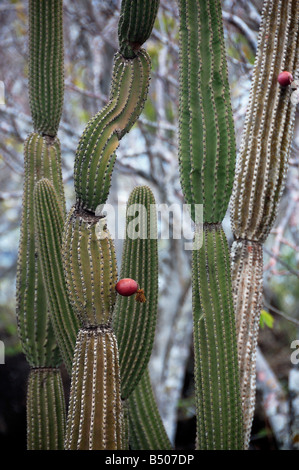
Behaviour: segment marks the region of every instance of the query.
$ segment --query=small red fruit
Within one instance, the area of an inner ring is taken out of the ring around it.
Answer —
[[[136,293],[138,289],[138,285],[136,281],[132,279],[128,278],[124,278],[124,279],[119,280],[117,284],[115,286],[116,291],[121,295],[124,296],[130,296]]]
[[[293,82],[293,77],[291,73],[287,71],[284,71],[279,74],[277,79],[279,84],[283,87],[287,87],[289,85]]]

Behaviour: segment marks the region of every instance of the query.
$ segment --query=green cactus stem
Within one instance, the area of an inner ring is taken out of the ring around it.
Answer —
[[[180,0],[180,94],[179,117],[179,155],[181,183],[186,203],[190,204],[193,220],[195,220],[195,204],[203,204],[204,222],[215,223],[223,220],[227,209],[233,183],[235,159],[235,144],[234,129],[230,98],[225,51],[220,0],[194,0],[188,1]]]
[[[97,114],[90,120],[85,129],[79,142],[76,154],[74,173],[75,188],[78,204],[82,209],[95,212],[98,205],[105,204],[109,192],[112,173],[116,156],[115,152],[123,135],[129,131],[141,113],[147,96],[148,91],[150,68],[150,59],[145,50],[140,50],[137,56],[132,60],[125,60],[119,52],[115,56],[109,103]]]
[[[241,449],[243,445],[243,430],[238,368],[235,320],[230,282],[230,262],[228,245],[221,224],[205,224],[203,235],[203,246],[197,250],[193,250],[192,280],[193,294],[194,342],[196,394],[197,408],[199,412],[197,426],[197,449]]]
[[[49,300],[52,324],[62,357],[69,373],[71,373],[74,350],[77,335],[79,328],[79,322],[77,316],[74,314],[67,295],[62,262],[61,247],[64,224],[64,215],[55,190],[51,182],[48,179],[44,178],[36,183],[34,191],[35,215],[36,230],[38,241],[38,248],[43,277]]]
[[[149,37],[152,31],[159,6],[159,0],[136,0],[133,2],[130,0],[123,0],[121,6],[121,11],[118,28],[119,46],[121,54],[127,59],[133,59],[138,53],[142,45]]]
[[[65,424],[65,406],[63,386],[59,369],[51,368],[38,368],[30,370],[27,392],[27,446],[28,450],[63,450],[64,446]]]
[[[48,309],[47,297],[41,273],[40,258],[37,248],[37,239],[34,212],[34,187],[38,180],[45,177],[51,180],[59,195],[60,208],[64,202],[61,192],[62,184],[60,152],[59,143],[57,139],[50,143],[38,134],[32,133],[25,142],[24,151],[24,161],[25,169],[22,218],[17,270],[17,315],[19,334],[27,360],[32,367],[52,367],[58,365],[60,361],[60,357],[49,316]]]
[[[191,215],[195,223],[195,237],[199,241],[203,235],[203,246],[193,248],[192,276],[195,368],[194,366],[197,417],[197,430],[196,449],[243,449],[242,415],[237,356],[237,342],[232,295],[228,246],[221,224],[227,210],[233,183],[235,159],[235,139],[230,99],[220,0],[191,0],[187,2],[180,0],[180,104],[179,108],[180,122],[179,130],[180,168],[181,183],[186,202],[191,205]],[[203,204],[203,234],[196,219],[196,204]]]
[[[152,349],[156,325],[158,294],[158,260],[157,237],[157,225],[155,203],[154,197],[149,187],[141,186],[134,189],[131,193],[127,204],[126,235],[123,250],[120,278],[132,278],[137,282],[140,288],[144,289],[146,297],[146,303],[136,302],[135,296],[125,297],[118,295],[113,316],[113,327],[117,338],[119,349],[122,384],[122,398],[126,399],[133,391],[147,366]],[[135,235],[136,223],[140,231],[137,239]]]
[[[132,393],[128,398],[129,412],[130,445],[133,450],[170,450],[172,447],[161,419],[152,388],[148,369],[146,369],[142,377]]]
[[[255,362],[257,338],[263,288],[262,277],[263,268],[262,245],[273,226],[284,187],[294,127],[295,107],[291,101],[291,87],[281,87],[276,79],[282,70],[287,70],[296,78],[298,77],[299,59],[299,5],[296,0],[276,1],[265,0],[262,15],[257,52],[248,108],[246,114],[245,122],[233,191],[231,210],[231,219],[234,236],[236,240],[232,248],[233,276],[239,343],[239,362],[241,371],[241,386],[243,402],[246,446],[249,445],[255,398]]]
[[[117,270],[114,246],[107,227],[105,218],[97,217],[83,211],[73,208],[70,212],[66,221],[63,239],[63,259],[65,276],[68,293],[74,311],[77,315],[83,328],[96,327],[100,325],[110,325],[112,309],[114,305],[116,296],[115,287],[117,280]]]
[[[49,0],[45,1],[37,0],[29,0],[29,88],[30,108],[35,130],[43,135],[56,136],[62,112],[64,89],[63,30],[63,19],[62,14],[63,4],[62,0]]]
[[[98,328],[80,330],[78,336],[75,350],[71,389],[65,445],[66,450],[107,450],[122,449],[123,445],[122,426],[123,426],[120,387],[118,353],[115,335],[110,328],[102,326]]]

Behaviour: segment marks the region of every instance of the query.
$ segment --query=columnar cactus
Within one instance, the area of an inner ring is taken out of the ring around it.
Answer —
[[[153,344],[158,306],[158,265],[157,226],[155,200],[150,188],[142,186],[136,188],[131,192],[127,206],[126,233],[122,257],[120,278],[133,278],[144,291],[146,296],[146,302],[141,303],[135,300],[134,296],[128,297],[118,296],[113,317],[113,324],[119,347],[120,361],[122,398],[127,401],[129,420],[129,443],[135,449],[170,449],[171,445],[164,428],[154,397],[147,368]],[[138,237],[135,237],[135,229],[138,222]],[[134,223],[137,211],[138,216]]]
[[[63,93],[63,54],[62,31],[62,0],[50,0],[44,3],[37,0],[29,0],[29,77],[30,103],[35,132],[27,138],[24,148],[24,165],[25,169],[22,218],[17,273],[17,314],[19,333],[25,355],[31,367],[27,393],[27,439],[29,449],[62,449],[65,424],[65,406],[59,367],[61,361],[51,321],[51,308],[48,303],[48,297],[41,273],[41,258],[38,250],[36,221],[34,207],[34,187],[41,178],[48,178],[55,188],[60,209],[64,210],[64,200],[61,170],[60,145],[56,135],[60,118]],[[52,422],[53,414],[57,418]]]
[[[47,291],[51,314],[52,323],[63,360],[69,373],[71,373],[75,342],[79,328],[79,322],[72,309],[66,288],[63,269],[61,253],[61,247],[64,222],[64,214],[55,190],[54,186],[47,178],[43,178],[36,183],[34,191],[35,216],[36,228],[42,273],[45,287]]]
[[[127,432],[127,427],[123,425],[123,412],[121,400],[118,348],[112,327],[112,315],[116,293],[117,269],[113,243],[107,229],[105,219],[101,213],[102,205],[107,201],[115,158],[115,151],[123,135],[129,131],[140,115],[148,92],[150,65],[150,60],[145,50],[141,49],[142,42],[138,41],[147,39],[154,22],[158,1],[138,2],[134,3],[124,0],[122,4],[122,21],[128,21],[130,30],[135,30],[137,47],[133,56],[127,56],[123,47],[127,40],[123,35],[123,28],[119,30],[120,51],[114,56],[114,67],[108,104],[89,121],[82,135],[76,152],[74,174],[76,202],[66,219],[62,245],[64,270],[69,299],[80,321],[80,328],[77,338],[73,365],[70,403],[65,444],[67,449],[111,449],[128,448],[124,436]],[[123,372],[125,378],[123,390],[130,389],[142,375],[140,369]],[[144,17],[144,25],[131,24],[131,14],[137,4]],[[138,27],[151,25],[146,37],[138,34]],[[143,367],[149,357],[149,349],[146,345],[144,357],[139,356]],[[153,304],[157,301],[153,290],[148,293]],[[153,338],[152,331],[149,327],[149,345]],[[143,330],[139,324],[141,335],[141,342]],[[134,258],[134,263],[138,264],[138,258]],[[150,311],[146,306],[143,313]],[[148,5],[156,6],[148,10]]]
[[[281,71],[288,71],[294,78],[298,78],[299,53],[299,5],[297,0],[275,1],[265,0],[263,10],[253,78],[235,180],[231,208],[231,219],[235,241],[232,248],[232,266],[234,298],[238,329],[239,362],[241,371],[241,388],[244,418],[246,445],[249,441],[255,401],[255,368],[258,327],[262,301],[262,273],[263,269],[262,246],[274,224],[278,206],[284,188],[290,147],[294,128],[295,107],[291,102],[291,87],[281,86],[277,79]]]
[[[221,224],[227,209],[233,183],[235,159],[235,148],[234,131],[228,83],[220,0],[191,0],[187,2],[180,0],[180,97],[179,156],[182,188],[187,202],[191,205],[191,215],[195,223],[195,234],[198,243],[202,234],[203,242],[201,249],[197,246],[193,251],[192,276],[194,333],[195,377],[197,416],[197,437],[196,448],[201,449],[243,449],[242,409],[240,397],[237,355],[237,343],[232,295],[228,245]],[[203,230],[199,229],[196,213],[196,204],[203,204]]]

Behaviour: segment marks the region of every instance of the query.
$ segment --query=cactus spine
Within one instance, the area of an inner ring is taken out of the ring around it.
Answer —
[[[265,0],[263,9],[255,67],[237,167],[231,207],[231,218],[235,241],[232,248],[232,268],[238,329],[239,361],[241,369],[241,384],[246,444],[249,444],[251,425],[254,411],[255,393],[255,361],[259,319],[262,299],[262,245],[266,239],[273,225],[284,186],[294,126],[295,108],[290,99],[291,89],[280,87],[276,79],[282,70],[288,70],[297,79],[299,60],[298,50],[299,44],[299,4],[296,0],[276,1]]]
[[[24,144],[24,166],[25,170],[21,230],[17,271],[17,314],[19,333],[25,355],[31,367],[27,392],[27,440],[29,449],[62,449],[65,424],[63,390],[61,384],[59,365],[61,361],[49,313],[48,295],[41,274],[41,258],[38,248],[36,220],[34,208],[34,189],[37,182],[44,177],[50,180],[56,190],[59,207],[63,210],[64,202],[61,168],[60,145],[56,135],[61,113],[63,94],[63,54],[62,31],[62,0],[50,0],[44,3],[37,0],[29,0],[29,77],[30,105],[35,132],[30,135]]]
[[[193,251],[192,272],[195,372],[195,378],[197,413],[197,437],[196,448],[201,449],[243,449],[242,415],[240,397],[235,323],[232,299],[228,244],[221,223],[227,209],[233,182],[235,159],[234,131],[228,83],[220,0],[191,0],[187,2],[180,0],[180,96],[179,157],[182,189],[187,203],[191,204],[191,214],[196,224],[195,233],[197,239],[202,235],[203,243],[201,248],[196,247]],[[198,228],[196,216],[196,204],[203,204],[203,232]]]

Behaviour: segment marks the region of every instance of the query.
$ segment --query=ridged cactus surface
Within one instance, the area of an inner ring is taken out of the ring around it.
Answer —
[[[71,373],[74,350],[77,335],[79,328],[79,321],[72,309],[67,293],[62,261],[62,237],[64,225],[64,214],[55,190],[51,182],[48,179],[44,178],[36,183],[34,191],[35,217],[35,222],[41,268],[45,286],[48,296],[50,308],[50,314],[55,334],[60,350],[61,355],[69,373]]]
[[[19,334],[26,357],[31,366],[38,367],[54,366],[60,363],[60,357],[49,316],[47,296],[42,277],[40,258],[37,247],[37,237],[34,213],[34,185],[42,178],[48,178],[57,190],[60,207],[64,204],[64,199],[61,193],[62,183],[61,168],[60,145],[57,139],[52,143],[48,143],[47,139],[33,132],[25,142],[24,151],[24,163],[25,169],[23,199],[23,207],[17,271],[17,315]]]
[[[90,211],[95,212],[98,205],[105,204],[109,192],[112,173],[116,156],[115,152],[123,135],[129,131],[136,121],[142,111],[148,91],[150,68],[150,59],[145,50],[140,50],[137,57],[132,60],[125,60],[120,53],[115,53],[114,64],[109,103],[89,121],[78,144],[75,161],[74,176],[76,196],[80,207]]]
[[[123,0],[121,6],[121,11],[118,29],[118,34],[120,50],[121,53],[125,58],[130,59],[134,58],[138,53],[142,44],[150,37],[159,6],[159,0]]]
[[[264,242],[268,235],[275,220],[278,206],[284,186],[288,162],[290,146],[292,141],[296,108],[290,99],[291,91],[290,87],[281,87],[276,80],[281,70],[288,70],[296,78],[299,72],[299,36],[298,32],[299,16],[299,6],[297,0],[275,1],[266,0],[264,5],[257,52],[248,108],[246,114],[245,123],[236,173],[232,200],[231,221],[235,237]]]
[[[229,251],[226,237],[220,224],[204,226],[203,245],[199,250],[193,250],[193,269],[192,276],[193,298],[195,372],[197,409],[199,410],[198,421],[197,448],[209,450],[214,449],[241,449],[243,445],[243,431],[241,401],[240,396],[235,322],[232,293],[230,283],[230,262]]]
[[[180,0],[180,95],[179,118],[179,154],[181,183],[186,203],[191,204],[193,220],[195,216],[194,204],[203,204],[204,222],[215,223],[222,221],[227,209],[233,183],[235,159],[235,144],[234,129],[229,90],[220,1],[211,0],[207,1],[197,0],[186,1]]]
[[[63,386],[59,369],[51,368],[38,368],[30,370],[27,392],[27,446],[28,450],[63,450],[64,446],[65,424],[65,406]]]
[[[194,246],[192,261],[192,280],[195,366],[194,370],[197,416],[197,429],[196,448],[209,450],[218,449],[243,449],[242,415],[237,354],[237,340],[232,295],[228,245],[221,224],[227,210],[233,184],[235,160],[235,138],[230,99],[220,0],[191,0],[187,2],[180,0],[180,57],[179,156],[181,183],[186,202],[191,205],[191,215],[195,223],[195,241],[200,244],[202,238],[202,246]],[[196,218],[196,204],[203,204],[203,229]]]
[[[43,135],[56,136],[62,112],[64,90],[63,29],[63,25],[62,12],[63,4],[62,0],[29,0],[29,87],[30,107],[35,131]]]
[[[231,265],[233,285],[233,293],[236,316],[236,325],[238,337],[238,351],[240,375],[240,381],[245,430],[246,434],[245,439],[248,444],[250,437],[251,425],[253,418],[255,406],[256,371],[256,351],[260,318],[260,314],[262,306],[263,264],[263,252],[261,243],[246,240],[233,241],[231,252],[232,261]]]
[[[131,448],[135,450],[170,450],[172,447],[165,430],[163,423],[161,419],[152,388],[148,370],[146,369],[141,379],[128,399],[129,417],[130,441]]]
[[[141,303],[135,300],[135,296],[127,297],[118,296],[113,318],[113,327],[118,340],[122,383],[122,399],[127,398],[137,385],[149,361],[154,338],[158,304],[158,260],[156,211],[155,200],[150,188],[143,186],[135,188],[131,193],[127,204],[126,237],[123,248],[120,278],[131,278],[137,281],[139,288],[145,289],[146,303]],[[138,239],[134,232],[137,221],[139,233]],[[134,219],[138,213],[138,219]]]
[[[70,399],[65,445],[66,450],[121,450],[123,446],[122,435],[122,406],[120,392],[119,365],[116,339],[110,328],[99,328],[97,329],[86,329],[79,332],[75,350]]]
[[[114,244],[107,229],[105,218],[90,216],[73,208],[67,218],[63,239],[63,259],[65,276],[69,297],[74,310],[80,320],[81,327],[96,327],[102,324],[106,325],[111,323],[111,315],[116,296],[115,287],[117,279],[117,270]]]
[[[263,265],[262,246],[274,224],[281,196],[284,189],[290,149],[294,129],[295,107],[291,100],[291,87],[281,87],[277,80],[280,72],[286,70],[298,79],[299,59],[299,4],[297,0],[275,1],[265,0],[263,10],[253,77],[234,185],[231,209],[231,219],[235,242],[232,249],[234,291],[239,342],[239,361],[241,372],[241,384],[243,403],[246,446],[249,444],[255,399],[255,359],[259,320],[262,303],[263,284],[262,279]]]

